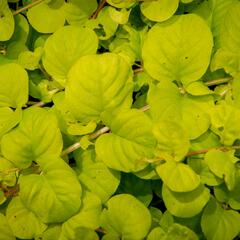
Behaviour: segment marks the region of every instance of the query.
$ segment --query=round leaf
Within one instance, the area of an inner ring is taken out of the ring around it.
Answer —
[[[11,108],[7,107],[1,107],[0,110],[0,138],[9,131],[17,125],[20,121],[22,117],[22,110],[19,108],[14,111]]]
[[[122,194],[112,197],[107,203],[107,209],[103,210],[101,218],[101,225],[108,233],[119,236],[123,239],[127,239],[136,240],[143,239],[147,234],[150,228],[151,224],[151,216],[148,210],[142,203],[132,196],[127,194]]]
[[[147,238],[147,240],[155,240],[164,239],[166,235],[165,231],[160,227],[157,227],[153,229],[152,230],[149,234]]]
[[[190,229],[185,226],[178,224],[175,223],[171,225],[168,230],[167,235],[164,239],[165,240],[197,240],[199,239],[197,235]]]
[[[233,190],[235,186],[236,178],[236,170],[235,164],[239,159],[235,157],[234,156],[234,152],[223,152],[219,150],[211,150],[206,153],[204,159],[210,170],[218,177],[224,180],[229,190]]]
[[[200,176],[195,173],[188,165],[182,163],[171,161],[169,161],[165,163],[160,165],[156,168],[157,172],[161,178],[162,180],[167,186],[170,190],[177,192],[187,192],[191,191],[195,189],[199,186],[200,182]]]
[[[81,204],[81,187],[74,172],[72,170],[61,158],[54,156],[49,156],[45,155],[35,161],[39,164],[42,171],[40,175],[34,174],[20,176],[20,197],[24,205],[36,215],[42,222],[47,223],[57,223],[65,221],[72,216],[77,213]]]
[[[179,123],[172,121],[159,121],[154,127],[153,132],[156,138],[158,143],[157,146],[157,156],[166,160],[170,160],[181,161],[186,155],[188,151],[190,144],[186,131]]]
[[[48,38],[45,44],[44,49],[43,63],[44,67],[49,74],[56,80],[64,86],[69,70],[76,61],[81,57],[87,55],[96,53],[98,46],[98,40],[96,34],[91,29],[74,26],[66,26],[61,28]]]
[[[146,165],[143,158],[149,158],[153,157],[153,151],[156,143],[152,133],[152,124],[149,118],[145,114],[140,111],[135,109],[125,110],[120,112],[112,113],[112,111],[107,112],[103,115],[103,119],[107,126],[109,126],[111,130],[111,133],[105,134],[99,137],[96,142],[96,154],[108,167],[125,172],[135,172],[143,169]]]
[[[39,220],[36,216],[23,205],[19,197],[14,197],[11,201],[7,208],[6,216],[10,227],[12,230],[14,235],[19,238],[24,239],[31,239],[42,233],[47,229],[47,225],[46,225]]]
[[[77,25],[79,26],[84,24],[84,23],[88,21],[91,16],[95,11],[97,9],[98,3],[97,5],[97,0],[87,0],[89,1],[83,0],[70,0],[66,2],[64,8],[67,22],[71,25]]]
[[[130,7],[134,4],[136,0],[107,0],[107,3],[117,8],[126,8]]]
[[[0,83],[1,87],[0,92],[0,107],[10,107],[15,108],[24,106],[28,100],[28,77],[27,72],[19,65],[14,63],[10,63],[8,64],[0,65]]]
[[[164,183],[162,191],[163,199],[163,200],[168,211],[175,216],[179,217],[184,218],[192,217],[200,213],[203,208],[207,203],[210,197],[210,193],[208,189],[201,185],[193,191],[189,192],[180,193],[171,191]]]
[[[9,225],[6,217],[1,213],[0,214],[0,239],[3,240],[16,240],[16,239]]]
[[[90,191],[95,194],[101,199],[103,203],[107,201],[115,192],[120,182],[120,174],[116,171],[109,169],[103,162],[95,160],[96,156],[93,150],[88,150],[90,151],[86,151],[82,154],[77,154],[75,159],[76,159],[77,164],[78,168],[77,169],[78,177],[81,183]]]
[[[33,28],[35,28],[38,32],[45,33],[52,33],[54,32],[64,25],[65,21],[65,16],[63,8],[51,8],[47,3],[43,2],[43,3],[37,5],[33,7],[28,10],[27,15],[29,21]]]
[[[150,113],[155,122],[159,122],[161,120],[173,121],[177,121],[181,123],[185,127],[190,139],[194,139],[206,132],[210,125],[210,117],[207,110],[215,105],[211,96],[206,96],[194,97],[190,95],[186,94],[181,94],[179,89],[173,82],[163,81],[156,86],[152,84],[148,93],[148,102],[150,106]]]
[[[208,240],[231,240],[235,238],[238,234],[240,231],[240,215],[238,212],[231,210],[226,210],[222,209],[220,205],[214,200],[211,200],[208,204],[204,211],[202,216],[201,223],[202,230],[204,234]]]
[[[188,14],[186,15],[176,16],[166,22],[157,24],[151,28],[148,34],[143,47],[143,57],[144,67],[146,70],[154,79],[158,80],[181,81],[184,85],[200,79],[207,69],[210,62],[210,60],[213,43],[212,35],[210,30],[204,20],[193,14]]]
[[[62,228],[60,240],[62,236],[66,238],[67,239],[75,239],[80,238],[78,234],[82,234],[83,230],[83,228],[86,229],[92,230],[92,231],[98,228],[100,224],[100,216],[102,208],[102,204],[100,200],[97,196],[92,193],[88,192],[85,191],[83,195],[81,208],[80,209],[78,213],[63,223]]]
[[[0,5],[0,41],[6,41],[10,39],[13,34],[14,30],[14,20],[13,15],[11,11],[8,6],[7,0],[1,0]]]
[[[144,16],[153,21],[160,22],[164,21],[168,19],[174,14],[178,7],[179,0],[159,0],[155,1],[146,1],[141,4],[141,10]]]
[[[81,57],[71,69],[68,76],[68,80],[65,94],[67,103],[70,110],[77,119],[84,122],[88,122],[92,120],[98,121],[101,113],[108,108],[124,107],[128,107],[131,105],[132,97],[132,71],[129,64],[121,57],[116,54],[110,53],[106,53],[101,55],[92,55]]]
[[[16,166],[20,168],[26,168],[30,166],[32,162],[37,158],[44,154],[60,154],[62,150],[62,138],[55,115],[51,113],[44,109],[33,107],[23,111],[23,118],[19,126],[10,132],[3,136],[1,143],[1,148],[3,156],[12,162]]]

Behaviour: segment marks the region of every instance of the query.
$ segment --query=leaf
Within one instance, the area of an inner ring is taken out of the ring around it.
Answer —
[[[136,176],[142,179],[146,180],[150,180],[150,179],[154,180],[159,179],[159,177],[155,170],[155,166],[154,164],[150,164],[148,165],[143,169],[139,171],[133,173],[136,175]]]
[[[160,225],[164,231],[168,231],[168,230],[174,223],[174,218],[170,213],[170,212],[166,210],[163,214],[161,219],[160,220]]]
[[[22,110],[19,108],[15,110],[15,111],[8,107],[1,107],[0,110],[0,138],[9,131],[13,128],[21,121],[22,115]]]
[[[119,24],[126,24],[128,21],[131,10],[128,10],[124,8],[119,11],[116,9],[112,7],[110,7],[109,10],[109,14],[114,21]]]
[[[0,90],[0,107],[10,107],[15,108],[24,106],[27,103],[28,99],[28,76],[26,71],[19,65],[15,63],[10,63],[8,64],[0,65],[0,73],[1,71],[0,80],[0,85],[2,86]]]
[[[153,207],[149,207],[149,210],[151,214],[152,218],[152,223],[151,228],[157,227],[160,226],[162,215],[163,217],[163,213],[157,208]]]
[[[78,26],[82,25],[88,21],[91,16],[95,11],[97,7],[97,1],[95,0],[90,0],[86,2],[85,0],[71,0],[67,2],[66,2],[64,6],[65,13],[67,22],[71,25],[78,25]]]
[[[11,201],[7,208],[6,216],[10,227],[11,228],[14,235],[15,236],[22,239],[31,239],[42,233],[46,230],[47,226],[43,223],[30,211],[24,206],[19,197],[14,197]]]
[[[128,174],[122,173],[121,180],[121,182],[117,190],[118,194],[124,193],[133,195],[135,197],[139,200],[147,207],[148,207],[153,198],[153,195],[151,187],[151,182],[149,181],[143,180],[139,178],[132,174]]]
[[[164,160],[168,160],[181,161],[186,155],[188,151],[190,143],[186,132],[182,126],[178,123],[173,121],[159,121],[154,127],[153,131],[154,135],[156,138],[158,143],[157,146],[157,155],[159,158],[163,158]]]
[[[111,133],[104,134],[97,139],[96,144],[96,151],[97,157],[105,163],[109,167],[113,169],[118,170],[125,172],[135,172],[143,169],[146,165],[143,158],[151,158],[153,155],[153,151],[156,144],[155,140],[152,133],[152,124],[148,116],[143,113],[140,110],[132,109],[130,110],[116,111],[115,113],[111,111],[105,112],[102,116],[104,123],[111,129]],[[128,130],[131,129],[131,132]]]
[[[174,223],[168,230],[167,234],[165,238],[162,239],[165,240],[173,240],[171,239],[178,240],[198,240],[198,236],[190,229],[185,226],[179,225],[181,224]]]
[[[74,123],[69,126],[67,130],[70,135],[85,135],[91,133],[95,130],[97,125],[96,122],[92,121],[91,121],[85,125],[80,124],[78,123]]]
[[[147,235],[147,240],[157,240],[164,239],[166,235],[166,234],[162,228],[161,227],[157,227],[153,229],[152,229],[148,236]]]
[[[200,81],[195,81],[197,82],[193,82],[189,84],[186,88],[187,93],[188,93],[194,96],[199,96],[213,94],[213,91],[209,89],[205,84],[204,86],[204,83]]]
[[[4,158],[0,157],[0,181],[3,185],[10,186],[14,186],[16,183],[16,181],[18,170],[14,168],[14,166],[11,162]]]
[[[230,191],[225,184],[222,184],[214,188],[214,194],[217,200],[222,203],[227,204],[233,209],[235,210],[239,210],[240,208],[240,190],[238,186],[239,186],[240,180],[239,173],[239,169],[238,171],[238,175],[237,175],[235,187]]]
[[[44,154],[53,154],[60,155],[62,148],[62,137],[58,125],[57,120],[53,113],[51,113],[44,109],[33,107],[23,111],[23,117],[21,122],[19,126],[3,136],[1,143],[1,148],[3,156],[12,162],[16,166],[20,168],[26,168],[30,166],[32,162]]]
[[[85,150],[90,146],[95,144],[94,143],[90,141],[89,140],[89,136],[87,135],[83,136],[79,141],[79,143],[82,149]]]
[[[201,185],[194,190],[189,192],[183,192],[185,193],[179,192],[175,192],[171,191],[164,183],[162,191],[163,199],[163,200],[168,211],[175,216],[183,218],[187,218],[192,217],[196,215],[201,212],[204,207],[207,203],[210,197],[210,191],[202,185]]]
[[[240,38],[239,29],[239,25],[238,21],[240,14],[240,4],[238,1],[234,1],[227,10],[226,15],[225,13],[224,21],[222,21],[221,34],[219,35],[220,39],[220,43],[222,48],[230,51],[236,53],[240,54],[240,50],[239,43],[240,45],[239,36]]]
[[[65,14],[63,8],[59,7],[58,8],[54,8],[47,4],[48,3],[43,2],[29,9],[27,13],[27,17],[32,27],[41,33],[52,33],[54,32],[63,26],[65,22]]]
[[[29,32],[29,24],[27,20],[23,15],[19,14],[14,17],[15,23],[15,27],[14,32],[11,38],[7,43],[6,50],[6,57],[12,59],[16,59],[21,51],[23,51],[27,50],[26,44]]]
[[[190,139],[194,139],[206,132],[210,125],[210,118],[208,110],[214,106],[212,97],[208,96],[194,97],[187,94],[181,94],[180,91],[175,84],[167,81],[163,81],[156,86],[152,84],[148,93],[148,97],[147,101],[150,106],[150,112],[151,116],[155,122],[162,121],[170,121],[181,122],[182,125],[186,127]]]
[[[0,41],[6,41],[10,39],[13,34],[14,30],[14,20],[13,15],[9,7],[8,6],[7,0],[2,0],[0,4],[0,30],[1,28],[0,35]]]
[[[192,14],[188,14],[186,15],[176,16],[164,23],[160,23],[151,28],[148,34],[143,47],[143,55],[144,67],[151,77],[157,80],[180,81],[185,85],[197,80],[201,78],[206,71],[210,62],[211,53],[213,44],[212,34],[206,23],[199,16]]]
[[[220,239],[225,240],[231,240],[235,238],[238,234],[240,230],[240,226],[239,224],[240,220],[240,216],[238,212],[231,210],[226,210],[222,209],[218,203],[215,200],[211,200],[208,204],[203,213],[201,221],[201,225],[203,232],[207,239],[208,240],[216,240]]]
[[[71,69],[68,76],[68,80],[65,93],[66,103],[75,118],[83,122],[88,122],[92,120],[99,121],[100,114],[109,108],[126,107],[130,107],[132,99],[131,95],[132,87],[132,71],[129,65],[118,55],[111,53],[106,53],[99,55],[91,55],[80,58],[77,62]],[[118,65],[118,68],[114,67]]]
[[[236,178],[236,170],[235,163],[240,160],[234,156],[234,152],[233,151],[227,152],[223,152],[219,150],[211,150],[206,153],[204,159],[208,166],[211,171],[218,177],[224,180],[229,190],[233,190],[235,186]]]
[[[83,238],[90,240],[99,240],[99,238],[96,232],[93,230],[81,227],[79,228],[77,228],[75,232],[74,236],[71,236],[74,238],[68,238],[70,237],[69,235],[65,237],[64,235],[64,237],[60,236],[59,240],[65,240],[72,239],[76,240],[81,239],[85,239]]]
[[[192,140],[191,143],[190,150],[191,152],[195,151],[199,151],[203,149],[212,148],[216,148],[222,146],[220,142],[220,140],[218,136],[210,130],[208,130],[208,131],[196,139]],[[200,154],[195,156],[190,156],[193,158],[200,158],[204,156],[204,154]]]
[[[142,12],[144,16],[153,21],[160,22],[164,21],[170,18],[174,14],[178,7],[179,0],[158,0],[156,1],[144,1],[141,5],[141,12]]]
[[[26,175],[27,176],[22,175],[20,178],[20,198],[25,206],[35,214],[42,222],[47,223],[59,223],[65,221],[77,213],[80,207],[81,203],[81,186],[77,179],[76,175],[68,165],[60,158],[56,156],[52,155],[45,155],[35,160],[41,168],[41,175],[34,174]]]
[[[142,30],[137,30],[133,27],[127,24],[125,24],[116,32],[116,36],[114,40],[110,43],[109,48],[111,52],[117,53],[123,57],[129,62],[133,65],[135,61],[141,61],[142,57],[142,46],[147,32],[147,28],[145,26]],[[134,78],[135,77],[139,76],[141,74],[135,74]],[[146,76],[149,78],[149,75]]]
[[[111,7],[107,6],[100,11],[96,19],[90,19],[90,21],[87,21],[85,25],[90,28],[95,30],[95,31],[97,34],[99,39],[102,40],[107,40],[114,36],[115,32],[116,32],[118,27],[118,23],[113,20],[110,14],[110,8]]]
[[[229,51],[225,50],[221,48],[221,49],[218,50],[214,56],[214,57],[211,64],[211,71],[215,71],[223,68],[226,72],[227,73],[237,78],[240,71],[240,54],[233,53]]]
[[[19,54],[18,59],[18,63],[24,67],[25,69],[30,70],[34,70],[39,68],[39,62],[41,59],[43,50],[42,47],[39,47],[35,49],[34,52],[28,51],[23,51]]]
[[[83,235],[85,233],[86,235],[89,231],[89,235],[91,236],[95,236],[88,230],[94,230],[98,228],[100,224],[100,216],[102,208],[100,199],[95,195],[93,193],[85,192],[84,192],[82,205],[78,213],[63,223],[62,228],[60,239],[79,239],[79,236]],[[96,235],[95,238],[93,239],[96,239]]]
[[[7,219],[1,212],[0,214],[0,239],[3,240],[16,240],[15,236],[14,236],[12,231],[7,221]]]
[[[132,6],[135,2],[137,0],[107,0],[107,3],[117,8],[128,8]]]
[[[235,140],[240,139],[240,128],[239,124],[240,118],[239,120],[240,114],[240,110],[237,108],[231,105],[226,104],[226,102],[222,102],[221,104],[216,105],[213,109],[211,113],[211,121],[212,125],[211,127],[212,131],[220,137],[222,145],[223,144],[229,146],[233,144]]]
[[[0,190],[0,205],[4,203],[4,201],[5,203],[7,199],[3,191],[4,190]]]
[[[192,158],[188,159],[188,164],[199,176],[200,174],[201,181],[202,183],[207,185],[210,186],[216,186],[222,183],[223,181],[222,179],[213,174],[213,172],[211,172],[207,164],[204,160],[205,159],[200,158],[196,158],[190,157]]]
[[[55,33],[48,38],[44,46],[43,65],[47,72],[57,81],[64,86],[67,78],[68,73],[73,64],[81,57],[87,55],[96,53],[98,46],[98,40],[96,35],[91,29],[74,26],[64,26],[56,31]]]
[[[102,240],[120,240],[120,239],[117,235],[113,234],[105,234],[102,238]]]
[[[172,161],[168,161],[163,164],[156,166],[156,170],[158,174],[162,180],[170,190],[177,192],[187,192],[191,191],[195,189],[199,186],[200,182],[200,177],[187,165],[186,164]]]
[[[35,240],[49,240],[58,239],[60,235],[61,231],[61,225],[53,225],[49,227],[48,228],[44,233],[35,238]]]
[[[220,46],[220,36],[222,33],[222,25],[223,25],[225,21],[225,17],[227,14],[228,10],[231,6],[234,3],[239,1],[237,0],[227,0],[229,1],[221,0],[213,0],[212,2],[211,0],[212,6],[212,17],[211,23],[212,27],[212,31],[215,38],[215,45],[217,50]]]
[[[239,43],[240,43],[238,39],[240,35],[239,32],[239,26],[238,21],[240,14],[240,3],[237,1],[230,1],[232,2],[225,11],[226,11],[220,29],[219,40],[221,48],[217,51],[212,62],[211,67],[212,70],[216,70],[222,68],[224,68],[226,72],[234,76],[240,73],[240,50]]]
[[[194,1],[195,0],[181,0],[182,3],[190,3]]]
[[[179,225],[181,224],[174,223],[173,225],[169,227],[168,231],[166,232],[161,228],[160,227],[154,228],[148,236],[147,240],[173,240],[171,239],[178,240],[198,240],[198,238],[196,234],[190,229],[185,226]]]
[[[113,194],[114,194],[120,182],[120,174],[116,171],[110,169],[102,162],[97,160],[94,150],[88,150],[80,154],[80,152],[75,155],[75,159],[77,164],[77,169],[78,177],[80,181],[83,185],[85,187],[90,191],[98,196],[104,204]]]
[[[122,194],[112,197],[107,203],[107,209],[103,210],[101,218],[101,225],[108,233],[117,235],[123,239],[128,240],[134,240],[143,239],[147,234],[150,228],[151,224],[151,216],[147,208],[138,200],[132,196],[127,194]]]

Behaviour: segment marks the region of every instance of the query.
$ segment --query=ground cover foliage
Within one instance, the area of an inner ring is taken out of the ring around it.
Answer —
[[[240,2],[236,0],[74,0],[0,0],[0,240],[30,239],[39,240],[199,240],[226,240],[239,239],[240,227],[240,64]]]

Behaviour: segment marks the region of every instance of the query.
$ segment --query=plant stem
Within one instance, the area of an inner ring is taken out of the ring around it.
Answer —
[[[230,81],[234,79],[231,77],[228,77],[224,78],[216,79],[205,82],[205,85],[208,86],[212,86],[219,85],[224,83],[228,83]]]
[[[68,149],[63,150],[61,155],[62,157],[66,156],[72,152],[73,152],[81,147],[81,146],[79,142],[77,142],[75,143],[67,148]]]
[[[37,0],[33,2],[34,3],[29,4],[24,7],[19,9],[14,12],[13,11],[13,16],[14,16],[27,10],[43,2],[45,0]]]
[[[42,101],[38,102],[31,106],[37,107],[41,107],[45,106],[46,103]]]
[[[0,185],[0,189],[4,192],[4,196],[7,198],[9,198],[13,197],[18,196],[19,189],[19,185],[18,184],[12,187],[6,187],[2,185]]]
[[[107,133],[110,129],[110,128],[106,126],[102,128],[97,131],[96,132],[89,135],[89,140],[93,140],[97,138],[103,134]],[[80,148],[81,146],[82,145],[78,142],[75,143],[64,150],[63,151],[61,155],[63,157],[76,150]],[[148,105],[145,106],[140,109],[140,110],[144,112],[150,109],[150,106]]]
[[[140,110],[143,112],[147,112],[146,111],[150,110],[150,106],[148,105],[143,106]]]
[[[107,234],[107,231],[104,229],[100,227],[101,228],[96,229],[95,231],[99,233],[104,234],[104,235]]]
[[[90,18],[91,19],[95,19],[99,16],[98,15],[100,12],[104,7],[106,3],[106,0],[102,0],[100,4],[98,6],[97,10],[94,12]]]
[[[145,71],[144,70],[141,66],[140,68],[137,68],[133,70],[133,71],[135,75],[140,73]]]
[[[89,136],[89,140],[93,140],[97,138],[101,135],[108,132],[110,130],[108,126],[107,128],[106,126],[102,128],[97,131]]]
[[[240,149],[240,145],[234,145],[232,146],[223,146],[210,148],[198,150],[196,151],[188,152],[185,157],[190,157],[198,155],[204,154],[212,150],[219,150],[224,152],[232,150],[236,150]],[[162,158],[157,158],[155,159],[145,159],[141,160],[149,163],[157,163],[165,160]]]
[[[240,145],[234,145],[232,146],[228,146],[230,147],[224,146],[223,146],[211,148],[204,149],[196,151],[190,152],[185,156],[188,157],[189,157],[197,155],[204,154],[212,150],[216,150],[225,151],[223,152],[227,151],[240,149]]]

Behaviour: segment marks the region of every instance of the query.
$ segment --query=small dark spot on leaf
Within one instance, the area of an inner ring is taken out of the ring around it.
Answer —
[[[219,127],[218,129],[219,131],[223,131],[224,129],[224,127]]]

